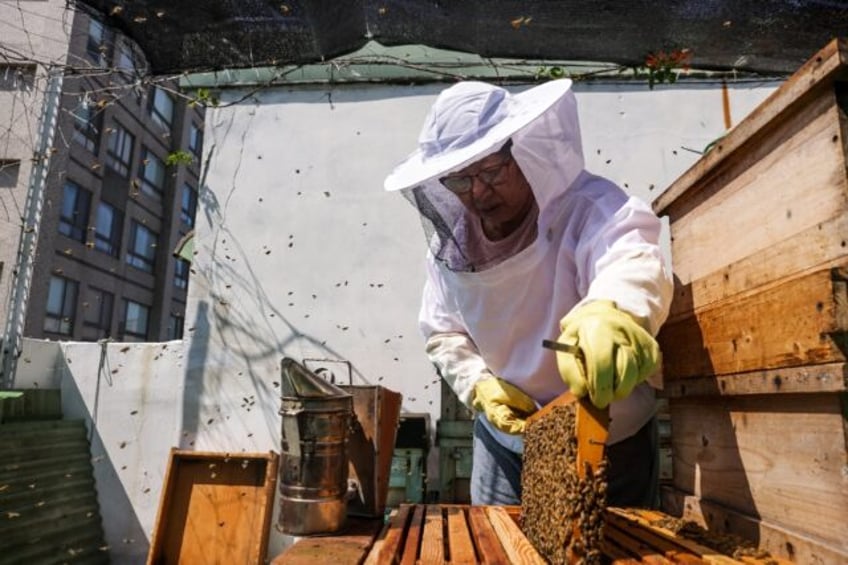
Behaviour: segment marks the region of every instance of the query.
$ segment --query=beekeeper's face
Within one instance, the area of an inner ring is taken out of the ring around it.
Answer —
[[[480,217],[487,235],[494,240],[505,237],[514,231],[532,208],[534,197],[529,184],[511,154],[511,140],[501,150],[480,160],[459,171],[441,178],[440,182],[458,197],[465,207],[473,214]]]

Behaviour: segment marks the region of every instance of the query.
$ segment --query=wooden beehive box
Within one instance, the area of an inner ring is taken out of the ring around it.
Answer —
[[[848,563],[848,396],[846,386],[848,347],[848,126],[848,43],[836,39],[819,52],[654,202],[656,213],[669,216],[676,291],[670,317],[660,334],[672,431],[673,485],[664,490],[664,510],[700,521],[712,529],[731,530],[753,539],[769,551],[799,563]]]

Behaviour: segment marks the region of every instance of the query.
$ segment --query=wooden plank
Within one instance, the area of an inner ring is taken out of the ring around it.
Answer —
[[[425,520],[421,545],[419,563],[426,565],[433,565],[445,563],[442,512],[441,506],[437,505],[427,505],[426,509]]]
[[[848,247],[845,243],[845,236],[848,232],[848,214],[843,213],[801,231],[791,237],[773,242],[765,248],[734,262],[725,259],[723,265],[717,270],[690,281],[683,282],[676,277],[674,296],[668,320],[673,321],[690,316],[693,310],[697,311],[722,300],[750,293],[753,289],[764,291],[769,287],[818,270],[823,270],[845,262]]]
[[[654,202],[653,207],[658,214],[667,214],[672,204],[679,201],[692,190],[692,185],[707,175],[725,159],[741,147],[759,132],[766,128],[794,106],[805,102],[808,96],[823,88],[827,88],[835,79],[844,73],[844,67],[848,58],[848,45],[844,39],[832,41],[810,59],[779,88],[722,139],[714,151],[708,153],[679,178]]]
[[[845,487],[846,451],[846,421],[840,396],[835,394],[785,394],[769,396],[754,396],[670,399],[669,404],[672,430],[673,484],[678,489],[724,505],[743,514],[757,517],[803,535],[813,536],[838,547],[848,538],[848,491]]]
[[[725,396],[771,394],[842,392],[848,390],[848,363],[831,363],[829,364],[788,367],[722,375],[714,375],[676,379],[669,376],[659,396],[666,398],[673,398],[721,395]]]
[[[600,409],[594,406],[588,396],[585,396],[578,401],[576,414],[575,431],[577,438],[577,451],[575,463],[577,467],[578,476],[583,480],[586,476],[586,463],[592,471],[597,470],[604,457],[606,440],[608,436],[608,430],[610,421],[609,408]]]
[[[399,561],[400,557],[400,553],[403,547],[404,536],[408,520],[411,513],[410,509],[410,505],[401,505],[397,510],[393,511],[387,524],[374,544],[365,561],[365,565],[381,565],[387,563],[395,563]]]
[[[420,543],[423,530],[423,525],[425,509],[424,505],[417,504],[414,507],[413,515],[409,525],[409,528],[403,550],[401,565],[413,565],[417,562],[420,547]]]
[[[485,506],[487,516],[509,558],[512,563],[520,563],[526,565],[544,565],[546,562],[530,543],[504,509],[496,506]]]
[[[674,272],[683,285],[703,277],[816,226],[845,212],[847,207],[845,159],[840,141],[839,112],[833,90],[821,94],[784,122],[774,124],[775,130],[765,137],[752,141],[751,145],[731,158],[709,178],[701,179],[698,197],[687,200],[685,214],[670,217],[671,249]]]
[[[466,514],[462,508],[450,507],[445,509],[447,516],[447,525],[449,556],[451,564],[473,564],[477,563],[476,555],[466,519]]]
[[[848,327],[848,270],[841,268],[821,271],[782,284],[766,292],[758,293],[744,299],[724,301],[683,320],[664,325],[658,337],[664,355],[663,374],[669,379],[737,373],[748,371],[848,361],[845,343]]]
[[[468,510],[468,517],[471,528],[471,533],[478,551],[481,562],[488,565],[507,565],[511,563],[510,559],[487,515],[486,508],[481,506],[471,506]]]
[[[787,559],[797,563],[839,564],[848,563],[848,548],[836,546],[782,527],[769,521],[742,514],[720,504],[712,502],[668,486],[662,488],[662,506],[664,511],[672,515],[691,521],[709,530],[724,533],[729,532],[756,541],[759,546],[779,558]]]
[[[373,544],[375,537],[383,525],[381,520],[349,517],[343,534],[328,536],[311,536],[300,539],[271,561],[272,565],[314,565],[318,563],[331,563],[335,565],[358,565],[362,563]]]

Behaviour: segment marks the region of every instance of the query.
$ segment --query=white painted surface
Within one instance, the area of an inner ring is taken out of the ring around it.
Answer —
[[[61,369],[66,414],[84,416],[95,423],[95,457],[103,456],[97,478],[107,537],[115,562],[138,562],[152,531],[169,447],[214,451],[279,451],[279,362],[284,357],[349,361],[352,384],[379,384],[404,393],[403,411],[429,412],[434,423],[439,415],[439,390],[435,374],[425,358],[416,322],[423,277],[424,237],[416,212],[401,196],[381,191],[385,173],[413,148],[421,122],[440,86],[382,86],[267,90],[240,104],[208,111],[205,140],[209,166],[198,212],[196,250],[187,316],[185,342],[107,347],[108,371],[100,370],[101,347],[95,344],[64,344],[54,367],[22,362],[18,382],[29,382]],[[643,86],[581,85],[577,91],[589,170],[608,176],[647,200],[655,197],[699,156],[685,148],[700,150],[724,131],[721,95],[719,87],[661,87],[651,92]],[[771,92],[773,85],[730,88],[732,114],[737,121]],[[269,555],[276,555],[290,540],[271,528]],[[340,382],[348,382],[344,363],[333,364]],[[244,92],[227,92],[221,102],[239,99]]]

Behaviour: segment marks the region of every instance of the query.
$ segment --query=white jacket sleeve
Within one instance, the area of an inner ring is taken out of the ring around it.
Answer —
[[[587,302],[604,299],[615,301],[618,307],[634,316],[651,334],[655,336],[668,315],[673,291],[673,284],[670,272],[664,262],[659,244],[661,223],[647,204],[635,198],[630,198],[625,205],[619,208],[612,217],[608,218],[590,238],[579,246],[576,258],[582,272],[581,280],[587,281],[587,288],[582,291],[583,299],[575,308]]]
[[[437,269],[430,259],[428,261],[428,274],[424,289],[421,310],[419,316],[419,327],[426,340],[425,350],[430,360],[444,379],[457,395],[460,401],[471,409],[474,385],[481,379],[492,375],[458,314],[447,306]]]
[[[665,265],[659,244],[661,223],[646,203],[631,197],[626,204],[614,213],[577,253],[578,265],[582,264],[583,275],[579,278],[588,282],[588,288],[582,293],[583,299],[576,305],[575,309],[588,302],[605,299],[614,301],[620,309],[629,313],[654,337],[668,316],[673,293],[673,283],[669,268]],[[663,389],[661,368],[647,379],[654,388]]]

